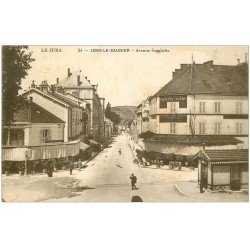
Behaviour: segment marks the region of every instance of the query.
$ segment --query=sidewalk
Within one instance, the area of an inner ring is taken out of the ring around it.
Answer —
[[[248,202],[249,198],[248,199],[248,194],[242,193],[213,193],[206,190],[205,191],[204,193],[200,193],[200,190],[197,181],[189,181],[185,182],[179,182],[175,184],[175,188],[183,195],[194,199],[200,202],[212,202],[210,201],[219,202]]]

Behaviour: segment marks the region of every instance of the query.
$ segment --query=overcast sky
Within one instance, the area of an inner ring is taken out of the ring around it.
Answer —
[[[173,71],[177,68],[179,68],[181,63],[191,63],[192,53],[195,63],[202,63],[209,60],[214,60],[214,64],[219,64],[236,65],[238,57],[242,62],[245,61],[245,53],[248,53],[248,46],[30,46],[29,50],[33,52],[33,57],[35,60],[32,64],[32,69],[28,71],[29,75],[22,81],[22,87],[25,91],[34,79],[37,85],[46,79],[50,85],[56,83],[56,77],[63,79],[67,74],[67,68],[74,70],[81,69],[84,75],[88,77],[93,85],[98,83],[98,94],[106,99],[106,103],[111,102],[112,106],[123,105],[137,105],[146,97],[153,94],[171,80]],[[130,49],[130,52],[91,52],[91,49],[100,49],[105,49]],[[136,52],[136,49],[145,50],[157,49],[168,50],[170,51],[158,53],[154,52]],[[60,48],[63,52],[41,52],[47,48]],[[84,52],[77,52],[80,48]]]

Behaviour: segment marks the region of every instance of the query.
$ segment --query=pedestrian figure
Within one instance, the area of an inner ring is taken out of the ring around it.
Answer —
[[[137,188],[135,185],[137,181],[137,178],[133,173],[130,177],[131,181],[131,184],[132,190],[136,190]]]
[[[70,162],[69,166],[70,174],[71,176],[73,171],[74,165],[74,163],[72,162]]]
[[[82,167],[82,164],[81,159],[79,159],[78,164],[78,170],[80,171]]]
[[[120,156],[122,152],[121,149],[122,148],[119,148],[119,152]]]
[[[53,170],[54,166],[52,161],[49,161],[47,167],[47,173],[48,177],[53,177]]]

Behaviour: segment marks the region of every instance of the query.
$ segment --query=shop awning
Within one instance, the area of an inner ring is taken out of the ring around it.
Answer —
[[[242,143],[242,141],[232,136],[228,135],[194,135],[196,136],[190,135],[183,135],[161,134],[156,134],[151,132],[147,132],[145,133],[140,135],[140,137],[144,139],[145,142],[159,142],[169,144],[183,145],[198,146],[204,145],[209,146],[230,145],[236,145],[240,143]]]

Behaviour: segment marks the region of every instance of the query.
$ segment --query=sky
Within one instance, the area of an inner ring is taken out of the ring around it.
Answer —
[[[211,60],[216,64],[229,65],[236,65],[239,58],[241,62],[245,62],[245,53],[248,53],[248,46],[56,46],[29,46],[29,50],[33,53],[32,57],[36,60],[31,63],[32,68],[29,70],[28,75],[22,82],[22,89],[27,90],[34,79],[36,84],[41,84],[42,80],[47,80],[49,84],[56,84],[56,78],[62,79],[66,77],[68,67],[72,70],[82,70],[84,76],[88,77],[92,84],[98,84],[98,93],[100,97],[105,97],[106,103],[110,102],[112,106],[127,105],[137,105],[148,96],[156,93],[159,89],[170,81],[172,77],[172,73],[175,69],[180,68],[180,64],[185,63],[192,63],[192,58],[197,63],[201,63]],[[111,52],[110,49],[129,49],[129,52]],[[61,50],[61,52],[50,52],[51,48]],[[96,51],[97,49],[108,50],[108,52],[101,51]],[[155,50],[161,50],[161,52],[155,52]]]

